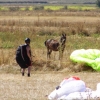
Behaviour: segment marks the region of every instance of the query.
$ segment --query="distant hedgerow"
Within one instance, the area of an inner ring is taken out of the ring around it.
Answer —
[[[96,3],[97,6],[100,7],[100,0],[97,0]]]

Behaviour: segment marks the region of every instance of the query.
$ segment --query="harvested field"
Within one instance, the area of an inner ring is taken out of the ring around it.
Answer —
[[[86,84],[86,86],[92,88],[90,89],[96,90],[96,86],[99,81],[100,83],[100,73],[95,71],[88,66],[86,66],[82,64],[77,64],[70,61],[70,55],[74,50],[79,49],[100,49],[100,13],[96,12],[72,12],[68,11],[68,12],[26,12],[0,12],[0,84],[1,82],[0,89],[0,99],[3,100],[47,100],[46,94],[47,95],[52,92],[59,83],[66,77],[68,78],[72,76],[77,76],[81,78]],[[15,60],[15,52],[17,47],[24,42],[25,37],[27,37],[31,38],[31,47],[33,56],[33,62],[31,74],[31,77],[27,77],[27,70],[24,77],[21,76],[20,69]],[[51,57],[51,59],[47,60],[46,54],[46,48],[44,45],[44,41],[48,38],[52,38],[59,39],[59,38],[62,33],[66,33],[67,37],[66,47],[64,53],[63,59],[59,60],[58,58],[59,54],[58,52],[52,52]]]
[[[26,74],[23,78],[21,75],[22,74],[10,74],[12,73],[6,74],[0,74],[0,98],[3,100],[47,100],[47,99],[46,95],[50,94],[55,88],[65,77],[76,76],[80,77],[83,81],[85,81],[87,87],[89,87],[94,90],[96,90],[96,86],[99,81],[100,83],[100,75],[99,73],[91,72],[81,72],[77,73],[69,72],[71,73],[67,72],[32,72],[32,73],[31,77],[27,77]]]

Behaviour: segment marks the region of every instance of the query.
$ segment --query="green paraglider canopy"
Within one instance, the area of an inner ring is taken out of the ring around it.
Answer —
[[[76,50],[71,53],[70,58],[73,62],[82,63],[86,64],[94,69],[94,70],[99,71],[100,71],[100,50],[96,49],[86,49],[88,50],[82,49],[78,49],[80,50]]]

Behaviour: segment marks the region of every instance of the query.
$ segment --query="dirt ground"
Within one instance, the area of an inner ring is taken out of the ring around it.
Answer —
[[[0,73],[0,99],[3,100],[47,100],[46,94],[47,95],[48,95],[54,90],[57,85],[59,85],[62,80],[67,77],[68,78],[72,76],[77,76],[81,78],[86,84],[86,86],[92,88],[90,89],[96,90],[96,86],[100,81],[100,73],[98,72],[76,72],[78,73],[72,72],[56,71],[48,72],[38,71],[34,71],[33,73],[32,71],[31,77],[27,77],[27,73],[26,71],[25,76],[21,76],[21,73],[13,74],[15,73]]]

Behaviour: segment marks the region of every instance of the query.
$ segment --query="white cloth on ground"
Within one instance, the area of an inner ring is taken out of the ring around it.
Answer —
[[[71,77],[67,79],[65,79],[61,82],[59,86],[61,87],[59,89],[55,89],[53,92],[52,91],[48,97],[49,100],[56,100],[64,96],[68,96],[70,93],[77,92],[84,92],[86,89],[85,82],[81,80],[77,77]]]
[[[97,86],[97,90],[95,91],[90,90],[92,91],[80,92],[76,92],[68,94],[70,95],[65,95],[57,99],[58,100],[64,99],[65,100],[71,100],[75,99],[80,100],[84,100],[88,99],[91,100],[89,99],[95,100],[93,99],[97,100],[100,99],[100,83],[98,83]]]

